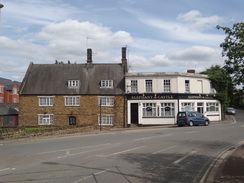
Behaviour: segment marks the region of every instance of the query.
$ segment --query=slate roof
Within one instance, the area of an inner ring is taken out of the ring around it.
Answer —
[[[13,90],[14,84],[11,80],[3,78],[0,77],[0,83],[3,83],[6,90],[10,91]]]
[[[3,115],[18,115],[19,111],[19,104],[17,103],[0,103],[0,116]]]
[[[98,95],[96,94],[113,95],[118,95],[124,93],[124,69],[122,64],[72,64],[36,64],[30,63],[29,67],[26,73],[25,77],[22,82],[19,93],[22,95],[80,95],[91,94]],[[100,88],[101,80],[113,80],[114,88],[110,89]],[[72,89],[68,87],[68,80],[80,80],[80,85],[77,89]]]

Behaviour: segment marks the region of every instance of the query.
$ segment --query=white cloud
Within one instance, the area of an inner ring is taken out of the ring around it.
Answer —
[[[214,27],[219,24],[223,22],[224,20],[223,18],[216,15],[208,17],[202,17],[201,13],[197,10],[193,10],[188,12],[187,13],[178,15],[178,20],[181,20],[185,22],[188,22],[191,28],[193,28],[197,30],[201,30],[208,29]]]
[[[173,60],[186,61],[190,61],[195,60],[200,62],[209,60],[215,57],[220,54],[214,49],[209,47],[201,46],[194,46],[190,48],[185,50],[173,52],[168,54],[167,56],[171,59]]]

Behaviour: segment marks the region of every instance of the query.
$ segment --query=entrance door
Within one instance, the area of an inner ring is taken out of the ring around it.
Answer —
[[[131,124],[138,124],[138,103],[131,103]]]
[[[203,114],[203,103],[197,103],[197,111]]]

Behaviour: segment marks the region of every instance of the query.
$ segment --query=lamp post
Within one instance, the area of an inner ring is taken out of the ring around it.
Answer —
[[[4,7],[4,5],[0,3],[0,9]]]
[[[102,101],[101,96],[99,100],[100,100],[100,106],[99,104],[100,108],[100,132],[102,129]]]

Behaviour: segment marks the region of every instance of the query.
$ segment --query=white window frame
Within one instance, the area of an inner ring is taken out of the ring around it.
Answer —
[[[0,93],[3,93],[4,91],[4,86],[0,86]]]
[[[54,96],[39,96],[39,106],[53,106],[54,104]]]
[[[185,80],[185,92],[190,92],[190,80]]]
[[[100,115],[102,116],[98,115],[98,124],[101,125],[106,125],[113,126],[114,120],[114,115],[112,114],[104,114]],[[101,123],[100,121],[101,119]]]
[[[99,99],[98,104],[100,106],[106,106],[113,107],[114,105],[114,96],[99,96],[98,99]]]
[[[113,88],[113,80],[101,80],[101,88]]]
[[[153,80],[145,80],[145,88],[146,86],[145,90],[146,88],[146,93],[152,93],[153,91]]]
[[[72,88],[75,87],[79,87],[79,80],[68,80],[68,87]]]
[[[157,115],[157,107],[156,103],[143,103],[142,106],[143,113],[143,117],[156,117]]]
[[[163,88],[164,92],[171,92],[171,80],[169,79],[165,79],[163,80],[163,84],[164,90]]]
[[[195,103],[193,102],[184,102],[182,103],[181,104],[181,111],[194,111],[195,105]]]
[[[137,93],[138,91],[138,81],[136,80],[131,80],[131,92],[133,93]]]
[[[164,102],[166,103],[161,103],[160,107],[161,109],[161,116],[164,117],[174,117],[175,115],[175,103],[171,102]]]
[[[38,125],[53,125],[54,123],[54,115],[52,114],[38,114]]]
[[[80,106],[80,96],[65,96],[65,106]]]
[[[206,108],[207,112],[219,112],[219,103],[217,102],[207,102],[206,104]]]

